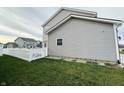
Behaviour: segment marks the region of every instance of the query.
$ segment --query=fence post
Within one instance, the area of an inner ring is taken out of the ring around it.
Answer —
[[[4,55],[3,54],[3,44],[0,44],[0,56]]]
[[[32,49],[28,49],[29,53],[29,62],[33,61],[32,60]]]
[[[45,48],[45,56],[49,55],[48,54],[48,48]]]

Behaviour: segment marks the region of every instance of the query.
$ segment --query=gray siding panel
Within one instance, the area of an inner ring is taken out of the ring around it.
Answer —
[[[117,60],[116,55],[115,41],[114,36],[114,32],[113,25],[111,24],[102,23],[98,22],[84,20],[72,18],[64,24],[59,27],[50,33],[49,32],[48,39],[48,45],[49,51],[48,49],[49,55],[60,56],[74,57],[81,58],[97,59],[102,60],[116,61]],[[58,39],[62,38],[63,40],[63,45],[61,46],[57,46],[57,37]]]
[[[70,15],[71,14],[79,15],[91,17],[96,17],[97,15],[92,14],[88,14],[76,12],[66,10],[62,10],[58,15],[57,13],[57,17],[56,15],[44,28],[44,31],[46,31],[53,26],[62,20],[66,17]]]

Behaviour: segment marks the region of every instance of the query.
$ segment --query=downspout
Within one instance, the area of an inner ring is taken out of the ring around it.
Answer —
[[[115,38],[116,50],[117,62],[117,64],[121,64],[121,59],[119,49],[119,45],[118,32],[118,27],[121,25],[114,24],[114,30]]]
[[[119,42],[118,35],[119,37],[118,32],[118,27],[116,28],[117,38],[118,49],[119,51],[118,50],[119,54],[119,60],[116,62],[119,64],[121,64],[121,59],[119,47]]]

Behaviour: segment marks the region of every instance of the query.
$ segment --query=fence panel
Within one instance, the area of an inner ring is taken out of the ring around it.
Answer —
[[[3,44],[0,44],[0,56],[4,55],[3,54]]]
[[[20,58],[25,60],[30,61],[37,59],[42,58],[46,56],[47,56],[47,48],[33,49],[19,48],[8,48],[4,49],[4,52],[2,53],[9,55]]]

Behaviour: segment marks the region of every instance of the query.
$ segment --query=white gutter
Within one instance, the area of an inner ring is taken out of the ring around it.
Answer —
[[[114,36],[115,40],[116,53],[117,60],[121,61],[120,60],[119,51],[118,41],[118,38],[117,33],[118,33],[116,29],[117,29],[118,25],[113,24],[115,25],[113,25],[114,30],[114,34],[115,38]]]
[[[113,25],[115,38],[116,51],[116,55],[118,63],[119,65],[121,63],[121,59],[119,49],[119,45],[118,32],[117,28],[122,25],[114,25],[116,24]]]

